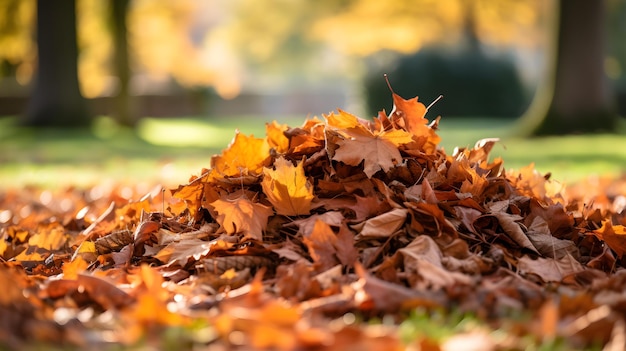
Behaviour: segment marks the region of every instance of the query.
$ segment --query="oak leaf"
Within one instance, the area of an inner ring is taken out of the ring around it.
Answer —
[[[264,176],[261,184],[263,191],[278,214],[288,216],[306,215],[310,213],[311,207],[311,203],[314,197],[312,185],[305,175],[302,161],[295,166],[289,161],[281,157],[274,162],[274,169],[268,168],[263,169]]]

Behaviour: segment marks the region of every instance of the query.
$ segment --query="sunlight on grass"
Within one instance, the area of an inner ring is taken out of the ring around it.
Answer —
[[[167,120],[159,119],[147,118],[142,120],[138,128],[137,132],[140,137],[150,143],[155,145],[172,146],[176,147],[183,146],[191,146],[215,148],[225,148],[233,138],[234,134],[234,130],[207,123],[203,123],[198,120],[190,119],[171,119]]]
[[[203,168],[209,167],[211,156],[227,148],[237,129],[246,135],[265,136],[265,124],[274,120],[292,127],[299,127],[306,121],[306,116],[270,116],[250,115],[243,116],[200,118],[144,118],[136,131],[118,126],[110,118],[100,117],[95,120],[92,134],[58,130],[37,131],[16,127],[16,118],[0,118],[0,188],[26,185],[61,186],[69,184],[84,186],[111,179],[127,182],[152,181],[172,186],[186,182],[191,174],[196,174]],[[543,174],[550,172],[554,180],[565,183],[572,183],[591,176],[618,177],[626,171],[626,137],[614,134],[586,135],[524,139],[511,137],[512,120],[442,118],[438,132],[442,139],[440,146],[450,155],[456,147],[472,147],[479,139],[496,137],[502,139],[492,149],[492,157],[503,157],[505,169],[519,169],[531,163]]]

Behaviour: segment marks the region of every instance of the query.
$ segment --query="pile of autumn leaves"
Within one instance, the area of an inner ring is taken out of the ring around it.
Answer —
[[[523,316],[527,322],[516,326],[505,340],[483,339],[482,348],[523,348],[524,335],[534,334],[537,342],[563,337],[577,347],[598,343],[612,345],[624,335],[626,310],[625,277],[622,258],[626,248],[626,223],[618,196],[589,205],[584,193],[576,197],[528,167],[517,172],[504,171],[502,160],[488,158],[496,139],[480,140],[474,148],[458,148],[450,155],[438,148],[437,119],[428,125],[425,106],[415,99],[405,100],[394,94],[394,109],[367,122],[343,111],[304,121],[302,126],[293,128],[275,123],[267,124],[265,138],[236,134],[230,146],[211,159],[211,168],[172,191],[165,204],[157,203],[160,193],[129,203],[113,201],[92,219],[78,208],[48,219],[45,226],[14,214],[2,231],[0,281],[19,281],[0,298],[0,340],[14,344],[27,335],[4,335],[19,325],[23,333],[35,333],[37,338],[81,344],[105,340],[131,343],[164,326],[188,326],[207,323],[186,342],[289,349],[308,347],[342,348],[360,343],[363,349],[403,347],[395,333],[353,323],[342,316],[357,315],[361,318],[392,316],[399,322],[414,308],[470,313],[498,328],[512,315]],[[445,341],[419,340],[417,344],[445,348]]]

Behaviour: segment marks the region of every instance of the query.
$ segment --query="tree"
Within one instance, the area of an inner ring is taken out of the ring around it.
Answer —
[[[91,121],[86,105],[86,101],[81,94],[78,83],[77,61],[78,51],[77,46],[75,0],[37,0],[37,27],[36,31],[38,54],[34,88],[26,113],[21,122],[25,125],[44,127],[83,127],[89,125]]]
[[[123,125],[130,126],[134,126],[137,122],[129,87],[131,72],[129,61],[127,37],[127,28],[126,21],[129,4],[129,0],[113,0],[111,3],[111,15],[112,33],[114,46],[113,61],[114,69],[118,79],[118,90],[113,103],[114,114],[118,122]]]
[[[519,130],[524,135],[550,135],[612,131],[617,125],[617,115],[613,112],[614,107],[610,87],[604,73],[604,59],[606,38],[604,25],[606,5],[604,0],[593,1],[583,0],[559,0],[558,4],[555,36],[550,59],[547,80],[538,90],[535,100],[525,115],[520,119]]]

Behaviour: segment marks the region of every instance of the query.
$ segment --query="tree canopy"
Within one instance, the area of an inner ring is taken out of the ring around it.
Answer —
[[[136,90],[147,89],[159,82],[165,84],[173,80],[184,86],[213,86],[221,96],[230,97],[237,95],[243,86],[258,74],[280,72],[287,75],[318,76],[320,71],[328,76],[359,73],[360,66],[355,58],[367,57],[383,52],[412,52],[432,43],[454,43],[462,35],[464,19],[469,8],[475,14],[479,39],[489,46],[532,46],[539,44],[544,3],[537,0],[518,1],[454,0],[435,1],[431,0],[382,2],[367,0],[288,2],[277,0],[196,1],[132,0],[128,9],[128,39]],[[113,60],[114,50],[113,35],[108,17],[110,3],[93,0],[76,0],[80,57],[79,70],[81,89],[86,98],[112,93],[116,88]],[[0,59],[15,70],[20,83],[25,84],[31,80],[37,54],[32,40],[34,0],[7,0],[2,2],[0,42],[6,50],[0,51]],[[12,74],[5,69],[3,75]],[[151,83],[146,85],[146,76]]]

